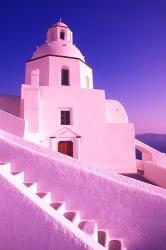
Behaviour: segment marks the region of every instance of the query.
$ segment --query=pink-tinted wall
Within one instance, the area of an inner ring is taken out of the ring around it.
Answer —
[[[135,145],[136,149],[138,149],[142,154],[142,159],[144,162],[147,161],[151,161],[152,163],[161,165],[166,164],[166,157],[165,153],[162,153],[159,151],[140,141],[136,139],[135,140]]]
[[[110,235],[113,237],[124,238],[126,246],[128,250],[138,250],[142,249],[165,250],[166,246],[166,240],[165,236],[166,226],[166,190],[122,176],[110,173],[109,177],[98,175],[89,171],[87,165],[83,166],[77,160],[57,153],[55,153],[14,136],[11,136],[1,130],[0,135],[0,155],[1,161],[7,161],[12,162],[15,169],[25,171],[26,179],[30,181],[37,181],[41,190],[50,191],[57,200],[65,201],[67,205],[67,209],[72,209],[80,211],[81,218],[95,219],[101,229],[110,229]]]
[[[20,101],[21,97],[20,96],[4,95],[0,95],[0,110],[2,110],[9,113],[19,117],[20,115]]]
[[[128,120],[127,114],[124,108],[121,103],[116,100],[106,100],[106,108],[107,122],[112,123],[126,123],[130,122]]]
[[[144,172],[144,174],[145,178],[156,184],[161,187],[166,188],[166,154],[159,151],[147,145],[140,141],[135,139],[136,150],[137,148],[142,154],[142,160],[137,161],[137,169],[145,171]]]
[[[41,104],[39,135],[43,144],[47,144],[50,140],[49,137],[57,134],[55,133],[63,127],[69,128],[74,132],[81,136],[80,141],[80,151],[79,158],[82,162],[97,166],[118,169],[129,168],[127,169],[135,168],[135,157],[134,134],[134,129],[133,124],[122,122],[107,123],[106,108],[104,91],[100,90],[96,90],[73,88],[63,86],[48,88],[44,86],[40,88]],[[71,125],[63,126],[60,123],[60,110],[65,108],[70,108],[72,117]],[[57,137],[54,149],[57,150],[56,142],[61,139]],[[77,149],[73,157],[78,158]],[[33,120],[29,121],[31,125]]]
[[[22,98],[24,98],[24,118],[28,123],[28,133],[37,133],[43,146],[50,146],[50,137],[55,136],[58,131],[63,128],[69,129],[80,136],[80,139],[73,139],[74,149],[74,157],[81,160],[81,162],[90,164],[96,166],[112,168],[122,172],[124,168],[130,171],[136,167],[135,157],[134,134],[134,129],[133,124],[128,123],[127,115],[122,105],[118,101],[105,102],[105,94],[103,90],[94,90],[68,86],[42,86],[35,88],[29,85],[23,85],[22,94]],[[66,109],[70,109],[71,115],[71,125],[63,126],[60,123],[60,111]],[[54,139],[52,150],[58,151],[57,144],[62,138],[59,137]],[[111,102],[112,103],[111,112],[118,113],[111,119],[108,111]],[[67,140],[72,140],[72,138],[67,138]]]
[[[25,83],[27,84],[31,84],[31,78],[32,70],[35,70],[39,68],[40,71],[40,85],[43,86],[48,85],[49,81],[49,57],[45,57],[40,60],[40,67],[39,67],[38,60],[31,61],[29,64],[27,61],[26,66]]]
[[[0,250],[47,250],[45,249],[53,250],[57,249],[58,250],[86,250],[84,249],[94,250],[90,247],[89,247],[71,232],[67,230],[64,225],[60,224],[47,213],[46,213],[32,201],[25,196],[11,184],[0,175],[0,233],[1,231],[0,240]]]
[[[26,72],[25,83],[27,84],[31,84],[31,75],[33,70],[39,69],[39,80],[40,86],[61,86],[61,68],[65,67],[69,69],[70,73],[69,74],[70,87],[75,87],[84,88],[86,87],[93,88],[92,70],[89,66],[79,60],[64,57],[48,56],[50,57],[45,57],[28,62],[27,61],[26,68]],[[85,85],[86,81],[86,76],[88,76],[89,82],[89,86]]]
[[[145,162],[144,165],[144,174],[145,178],[146,178],[151,181],[157,185],[162,187],[165,188],[166,188],[166,158],[165,160],[165,164],[160,165],[156,163],[149,162]]]
[[[23,137],[25,133],[25,121],[18,117],[4,111],[0,110],[0,129],[4,130],[14,135],[20,136]]]
[[[129,123],[125,109],[118,101],[112,100],[106,100],[104,90],[93,90],[93,77],[92,70],[85,62],[84,57],[76,46],[72,42],[70,38],[71,32],[67,25],[58,22],[49,28],[47,35],[47,39],[43,45],[37,47],[31,59],[26,64],[26,69],[25,84],[22,85],[21,98],[21,106],[23,116],[28,124],[28,132],[26,138],[58,152],[58,145],[59,141],[72,141],[73,149],[73,157],[79,159],[82,163],[91,165],[97,167],[105,167],[122,172],[127,168],[129,172],[136,170],[134,139],[134,128],[133,124]],[[61,111],[70,111],[70,125],[61,124]],[[67,83],[60,83],[64,76],[62,69],[67,69]],[[70,130],[72,136],[68,136],[67,130]],[[65,129],[66,131],[57,132]]]

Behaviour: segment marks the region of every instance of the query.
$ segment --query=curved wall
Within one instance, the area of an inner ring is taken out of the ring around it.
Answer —
[[[119,101],[115,100],[108,100],[107,98],[106,103],[106,108],[107,122],[110,123],[128,123],[128,117],[126,112],[123,106]]]

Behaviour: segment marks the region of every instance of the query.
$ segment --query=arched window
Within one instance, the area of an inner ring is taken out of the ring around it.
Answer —
[[[69,84],[69,69],[65,68],[62,68],[61,71],[61,85],[68,86]]]
[[[65,38],[65,32],[64,31],[60,31],[60,39],[64,40]]]

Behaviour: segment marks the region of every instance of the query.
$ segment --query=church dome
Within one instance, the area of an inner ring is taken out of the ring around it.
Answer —
[[[49,55],[55,56],[66,57],[76,58],[81,60],[85,62],[84,56],[82,54],[78,48],[73,44],[72,33],[68,27],[67,25],[62,22],[56,22],[56,23],[52,25],[49,29],[47,33],[47,37],[46,42],[42,45],[37,47],[36,51],[33,54],[32,59],[34,59]]]
[[[84,57],[78,48],[74,45],[70,43],[65,42],[53,41],[52,42],[46,43],[39,47],[37,49],[33,54],[32,59],[34,59],[48,55],[62,56],[67,57],[71,57],[79,59],[83,61],[85,61]]]

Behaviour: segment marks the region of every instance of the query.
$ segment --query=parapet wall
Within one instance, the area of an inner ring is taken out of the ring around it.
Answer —
[[[0,110],[0,129],[5,130],[5,131],[18,136],[23,137],[25,132],[25,121],[18,117],[4,111]]]
[[[21,97],[20,96],[6,95],[0,95],[0,110],[2,110],[9,113],[19,117],[20,115],[20,101]]]
[[[125,240],[125,245],[128,250],[142,250],[146,249],[161,250],[166,250],[166,240],[165,236],[166,228],[166,190],[122,176],[110,173],[109,177],[95,173],[92,171],[88,170],[88,166],[82,166],[77,160],[45,149],[39,146],[33,144],[15,136],[8,134],[4,131],[0,131],[0,157],[1,161],[7,161],[12,163],[15,170],[24,170],[27,180],[32,181],[37,181],[41,190],[50,191],[57,200],[65,201],[67,205],[67,209],[72,209],[80,211],[81,218],[93,219],[97,222],[100,228],[105,229],[110,228],[110,236],[117,238],[121,238]]]
[[[144,165],[144,174],[145,178],[146,178],[151,181],[157,185],[162,187],[165,188],[166,188],[166,164],[160,165],[149,162],[145,162]]]
[[[64,225],[60,224],[47,213],[46,213],[31,200],[26,197],[9,182],[0,175],[0,233],[1,231],[0,240],[0,249],[7,250],[47,250],[45,249],[53,250],[57,249],[58,250],[62,249],[73,250],[94,250],[86,245],[77,237],[66,229]]]

